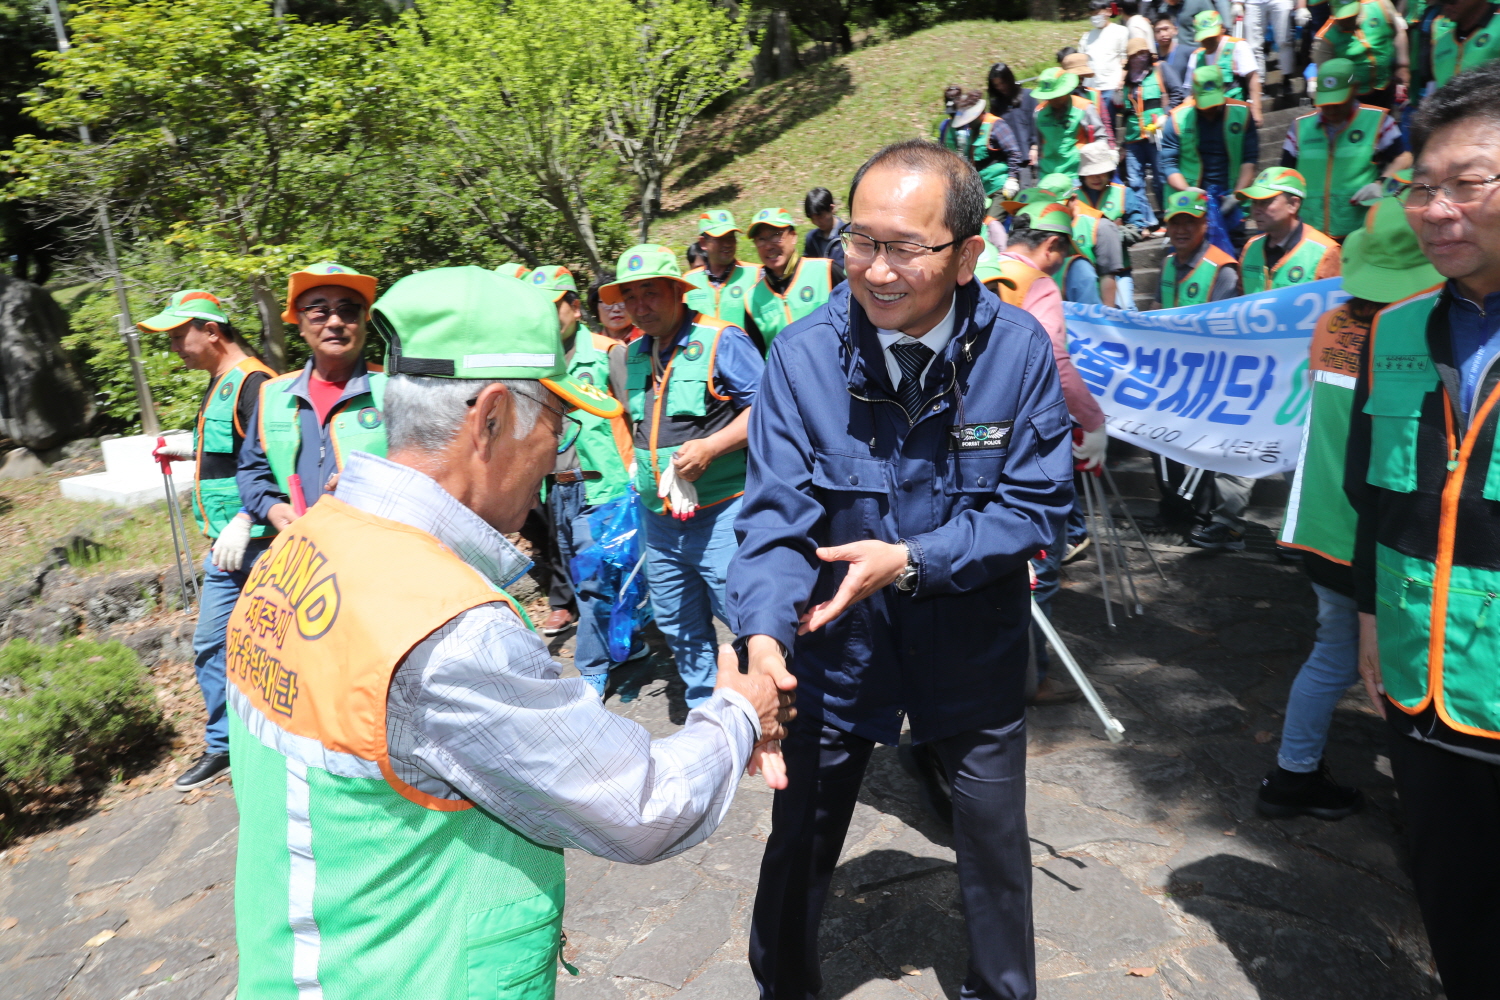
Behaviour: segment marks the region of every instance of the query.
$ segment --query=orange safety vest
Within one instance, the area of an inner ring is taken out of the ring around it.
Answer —
[[[996,290],[1002,301],[1020,308],[1031,285],[1038,280],[1043,280],[1048,277],[1044,271],[1014,258],[1002,256],[999,265],[1003,277],[1014,283],[1012,287],[1007,287],[1002,281]]]

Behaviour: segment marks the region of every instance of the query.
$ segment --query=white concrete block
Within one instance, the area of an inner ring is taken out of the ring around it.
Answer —
[[[101,442],[106,468],[106,472],[62,479],[59,484],[63,496],[70,499],[111,504],[115,506],[134,507],[165,499],[165,484],[159,467],[150,457],[157,443],[156,436],[136,435],[112,439]],[[172,478],[179,495],[189,492],[194,484],[194,462],[177,462],[172,465]],[[171,432],[163,435],[169,444],[191,444],[192,434],[187,432]]]

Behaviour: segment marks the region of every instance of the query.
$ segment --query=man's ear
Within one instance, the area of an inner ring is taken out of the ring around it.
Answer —
[[[965,239],[959,246],[959,267],[956,279],[957,284],[961,286],[967,284],[972,280],[978,260],[984,249],[984,237],[976,235]]]
[[[478,395],[474,404],[470,409],[464,425],[464,433],[468,438],[471,446],[485,462],[490,459],[495,443],[501,435],[509,432],[512,419],[514,402],[509,391],[502,383],[496,382],[485,387]]]

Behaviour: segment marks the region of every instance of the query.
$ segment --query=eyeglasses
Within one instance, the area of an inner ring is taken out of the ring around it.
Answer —
[[[563,430],[560,434],[559,443],[556,450],[557,454],[563,454],[575,445],[583,428],[582,422],[560,408],[552,405],[548,402],[526,393],[517,392],[516,395],[522,396],[543,407],[555,413],[561,418]],[[476,396],[466,400],[466,407],[472,408],[480,397]]]
[[[794,230],[784,227],[767,227],[751,238],[753,243],[760,244],[767,244],[772,245],[780,243],[788,234],[794,234]]]
[[[939,253],[955,245],[960,241],[955,240],[936,246],[930,246],[908,241],[878,241],[859,233],[845,232],[840,237],[847,260],[863,263],[872,262],[883,250],[889,264],[899,267],[913,266],[922,256]]]
[[[354,324],[362,320],[365,314],[364,307],[352,304],[343,304],[335,308],[324,305],[317,305],[299,308],[298,311],[315,323],[325,323],[332,314],[336,313],[342,321],[348,324]]]
[[[1463,175],[1449,178],[1437,185],[1413,183],[1406,197],[1405,208],[1414,210],[1425,208],[1440,196],[1453,205],[1465,205],[1478,200],[1486,188],[1500,180],[1500,173],[1486,177]]]

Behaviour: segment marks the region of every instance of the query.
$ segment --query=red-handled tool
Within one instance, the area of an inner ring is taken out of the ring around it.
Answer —
[[[299,474],[294,473],[288,476],[288,483],[291,504],[296,517],[300,518],[307,513],[307,506]]]
[[[172,458],[163,454],[166,443],[164,437],[159,436],[153,456],[158,463],[163,476],[170,525],[173,540],[175,560],[183,608],[187,608],[190,603],[196,603],[198,598],[196,573],[192,570],[190,554],[188,568],[184,573],[183,560],[184,551],[191,553],[191,548],[182,518],[171,468]]]

